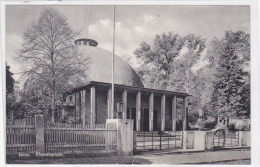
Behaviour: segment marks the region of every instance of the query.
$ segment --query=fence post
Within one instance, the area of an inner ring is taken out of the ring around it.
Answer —
[[[133,152],[136,152],[137,150],[137,132],[133,132]]]
[[[107,118],[106,123],[116,123],[117,125],[117,147],[118,155],[128,156],[129,155],[133,155],[133,120],[127,119],[108,119]]]
[[[242,131],[238,131],[238,135],[239,133],[238,137],[239,139],[238,140],[239,146],[240,146],[244,145],[242,143],[242,139],[243,135]]]
[[[213,150],[214,146],[214,132],[212,131],[206,131],[205,134],[205,150]]]
[[[251,132],[249,131],[239,131],[239,146],[249,146],[250,148],[251,144]]]
[[[246,132],[247,136],[247,146],[250,147],[251,147],[251,131],[248,131]]]
[[[194,135],[195,131],[186,131],[187,135],[186,133],[186,149],[194,149],[194,141],[195,139],[194,137],[195,133]]]
[[[44,116],[42,115],[35,115],[35,130],[36,142],[35,147],[36,155],[37,157],[37,153],[45,153],[45,149],[44,132],[45,129],[44,124]]]
[[[182,131],[183,133],[182,139],[183,141],[183,149],[187,149],[187,141],[186,143],[187,139],[187,131]]]

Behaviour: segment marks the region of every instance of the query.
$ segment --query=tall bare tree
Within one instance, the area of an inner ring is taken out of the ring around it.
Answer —
[[[18,59],[24,66],[23,72],[27,76],[31,76],[30,81],[35,80],[34,83],[41,83],[36,85],[31,82],[33,87],[40,85],[38,89],[46,95],[45,99],[48,99],[44,102],[47,104],[51,104],[51,113],[52,121],[54,121],[54,113],[60,98],[63,91],[70,88],[72,85],[75,86],[83,83],[85,79],[87,79],[85,74],[87,59],[82,57],[82,55],[78,52],[74,42],[75,38],[79,33],[72,30],[68,23],[66,18],[53,8],[44,8],[37,22],[33,22],[24,34],[22,48],[18,52]]]

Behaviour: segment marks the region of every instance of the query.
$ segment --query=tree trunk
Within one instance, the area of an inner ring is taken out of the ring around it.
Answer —
[[[54,122],[55,108],[55,81],[54,79],[52,84],[52,88],[51,97],[52,95],[51,99],[51,103],[52,117],[52,122]]]

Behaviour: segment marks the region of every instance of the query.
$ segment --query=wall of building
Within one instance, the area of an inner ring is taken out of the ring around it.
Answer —
[[[96,124],[104,124],[106,123],[107,115],[107,91],[101,90],[97,90],[96,88]]]
[[[91,122],[90,106],[91,102],[90,97],[90,89],[87,89],[86,92],[86,107],[85,122],[86,124],[90,124]]]

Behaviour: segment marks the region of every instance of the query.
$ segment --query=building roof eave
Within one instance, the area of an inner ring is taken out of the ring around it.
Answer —
[[[191,96],[190,94],[181,92],[177,92],[165,90],[156,89],[140,87],[130,86],[124,85],[114,84],[115,89],[125,89],[131,91],[140,91],[144,93],[149,93],[151,92],[159,94],[174,95],[178,96],[179,97],[184,97]],[[100,86],[108,89],[113,84],[109,83],[100,82],[92,81],[91,81],[86,84],[86,85],[75,88],[71,91],[68,92],[68,94],[71,94],[78,91],[83,90],[92,86]]]

